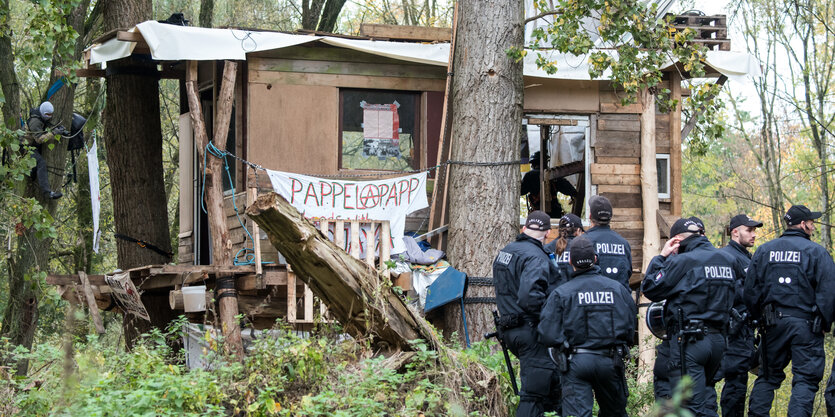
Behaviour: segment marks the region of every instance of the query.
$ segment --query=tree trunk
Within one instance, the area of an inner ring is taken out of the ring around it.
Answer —
[[[13,32],[10,26],[10,9],[8,0],[0,0],[0,83],[5,101],[2,106],[2,113],[5,125],[8,129],[16,129],[20,128],[20,123],[19,119],[21,115],[20,100],[20,86],[16,75],[14,61],[14,51],[12,45]]]
[[[49,254],[52,238],[41,239],[36,236],[34,230],[30,228],[24,231],[22,236],[18,237],[17,247],[13,258],[9,260],[9,299],[4,316],[0,336],[8,338],[12,344],[31,348],[37,326],[39,298],[42,294],[40,282],[41,276],[49,270]],[[58,190],[63,183],[62,169],[66,166],[66,147],[62,141],[51,149],[44,145],[43,156],[49,166],[63,168],[49,173],[49,182],[53,185],[53,189]],[[58,122],[66,126],[70,126],[75,88],[70,82],[63,87],[49,100],[53,103]],[[63,76],[57,69],[67,67],[72,63],[80,59],[82,49],[83,36],[79,36],[75,43],[74,54],[70,56],[62,55],[58,45],[54,46],[49,86]],[[21,195],[26,198],[36,198],[53,217],[57,209],[57,200],[50,200],[43,195],[34,176],[29,176],[21,185]],[[68,24],[79,33],[83,33],[84,21],[90,0],[85,0],[76,6],[66,18]],[[19,92],[14,74],[3,74],[4,91],[9,88],[16,103],[8,103],[9,97],[6,97],[10,114],[15,108],[20,115]],[[3,42],[0,38],[0,52],[10,54],[0,57],[2,71],[13,70],[13,52],[4,50]],[[28,360],[22,360],[15,365],[17,374],[24,375],[28,369]],[[8,12],[8,2],[3,2],[0,6],[7,10],[0,10],[0,15]],[[6,82],[14,83],[7,86]]]
[[[117,233],[149,242],[167,252],[171,252],[171,245],[163,177],[159,90],[155,64],[146,58],[131,57],[108,63],[109,74],[106,79],[106,116],[104,136],[111,179],[115,229]],[[155,293],[148,291],[141,296],[151,319],[150,323],[129,315],[124,318],[125,339],[129,349],[138,336],[154,327],[163,328],[177,315],[168,307],[167,292]],[[129,27],[152,17],[152,0],[135,0],[121,1],[107,0],[102,14],[106,32],[118,28]],[[117,240],[118,268],[127,269],[144,265],[169,263],[171,258],[122,239]]]
[[[326,0],[326,1],[322,10],[317,30],[323,32],[334,32],[338,19],[340,13],[347,0]]]
[[[316,30],[319,19],[325,0],[302,0],[302,14],[301,19],[302,29],[311,30]]]
[[[523,4],[517,0],[462,0],[458,5],[456,43],[453,59],[452,106],[455,110],[452,116],[452,160],[484,162],[518,161],[520,139],[522,134],[523,96],[522,63],[509,58],[505,53],[509,48],[523,46]],[[492,166],[451,165],[449,175],[449,208],[450,212],[448,258],[453,266],[471,276],[487,277],[492,275],[492,262],[498,250],[513,239],[519,231],[519,198],[520,176],[518,163]],[[477,303],[466,305],[467,325],[471,341],[481,340],[484,333],[493,328],[491,310],[496,308],[494,304]],[[449,305],[445,312],[445,328],[447,332],[458,331],[459,338],[463,335],[460,305]],[[495,297],[493,287],[474,286],[468,289],[467,297]]]
[[[406,305],[404,301],[389,288],[382,285],[383,279],[379,273],[367,264],[351,256],[324,236],[290,204],[275,192],[259,198],[246,212],[268,235],[273,246],[285,256],[299,278],[309,285],[314,294],[327,305],[330,313],[340,322],[347,333],[358,339],[372,337],[377,347],[385,350],[396,349],[410,349],[409,340],[424,339],[434,349],[440,344],[427,322]]]
[[[214,10],[214,0],[201,0],[201,4],[199,16],[199,27],[211,28],[212,26]]]

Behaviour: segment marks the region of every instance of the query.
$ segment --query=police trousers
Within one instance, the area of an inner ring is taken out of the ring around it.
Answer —
[[[526,323],[521,326],[503,331],[508,349],[520,360],[520,400],[516,415],[520,417],[540,417],[546,412],[555,412],[560,415],[560,387],[559,374],[554,363],[550,358],[547,352],[547,348],[539,342],[536,326],[531,323]]]
[[[628,393],[625,377],[623,358],[590,353],[574,353],[570,358],[567,372],[562,373],[562,402],[563,416],[591,417],[595,398],[599,406],[599,417],[627,417],[626,409]]]
[[[812,334],[810,321],[801,318],[785,316],[777,320],[776,325],[765,331],[761,348],[765,347],[765,363],[761,364],[758,376],[751,392],[749,402],[749,417],[765,417],[769,416],[775,390],[780,386],[785,378],[784,368],[791,362],[793,375],[791,396],[788,406],[787,417],[812,416],[814,401],[825,366],[825,357],[823,345],[823,334]]]
[[[748,385],[748,371],[756,364],[757,358],[754,342],[753,329],[744,324],[737,334],[728,337],[728,345],[720,371],[714,380],[725,380],[720,402],[723,417],[743,417],[745,413],[745,403]]]
[[[714,386],[715,377],[721,367],[726,347],[726,340],[724,335],[720,333],[709,333],[701,337],[686,341],[684,361],[687,373],[693,383],[692,398],[686,403],[685,407],[698,417],[707,416],[714,417],[718,416]],[[679,341],[674,337],[670,342],[670,359],[668,366],[671,387],[677,386],[681,379],[681,351]]]
[[[662,340],[662,342],[656,346],[656,356],[653,371],[653,387],[655,400],[658,401],[671,398],[670,376],[668,370],[670,358],[670,344],[669,340]]]

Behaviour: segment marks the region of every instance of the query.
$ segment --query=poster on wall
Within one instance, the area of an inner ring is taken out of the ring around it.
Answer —
[[[294,206],[305,218],[389,220],[393,244],[392,254],[405,252],[405,246],[402,239],[404,233],[406,216],[410,213],[428,207],[426,192],[427,172],[388,179],[365,181],[351,181],[328,179],[277,171],[267,170],[274,190]]]
[[[125,311],[150,322],[149,316],[141,300],[140,295],[130,277],[128,272],[123,272],[111,276],[105,275],[105,280],[111,290],[111,294],[115,298],[117,302]]]
[[[399,136],[399,132],[400,126],[398,110],[400,104],[396,101],[390,104],[370,104],[363,101],[359,104],[363,109],[363,146],[362,155],[365,157],[375,157],[382,159],[391,157],[400,159],[401,155]]]

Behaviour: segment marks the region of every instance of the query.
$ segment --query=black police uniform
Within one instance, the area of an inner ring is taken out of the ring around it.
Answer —
[[[670,344],[669,340],[664,340],[655,347],[656,355],[653,370],[653,389],[655,400],[658,401],[671,398],[672,394],[672,388],[670,385],[669,364],[670,358]]]
[[[600,273],[605,276],[623,284],[625,288],[629,288],[629,279],[632,274],[632,265],[631,248],[628,242],[621,236],[607,225],[598,225],[585,232],[583,236],[593,243],[598,257],[598,264],[600,267]]]
[[[665,316],[669,318],[668,332],[672,337],[669,343],[669,360],[667,368],[671,387],[677,386],[682,374],[682,350],[684,350],[684,368],[693,381],[693,395],[686,407],[698,416],[717,416],[713,385],[715,376],[720,368],[725,348],[725,329],[733,303],[735,279],[734,261],[713,246],[706,237],[696,234],[681,241],[677,254],[666,258],[659,255],[651,260],[642,283],[642,292],[652,301],[667,300],[665,307]],[[692,334],[681,338],[677,337],[682,328]]]
[[[833,359],[833,363],[829,379],[828,380],[824,395],[826,410],[827,408],[827,417],[835,417],[835,359]]]
[[[594,266],[590,269],[577,271],[569,282],[559,287],[550,295],[541,315],[541,320],[538,329],[543,342],[547,345],[561,347],[569,357],[567,371],[562,373],[562,401],[563,415],[581,417],[591,416],[595,397],[600,407],[600,416],[626,416],[625,408],[628,394],[624,372],[624,357],[627,343],[632,340],[637,309],[629,291],[624,287],[601,275],[599,267]]]
[[[744,281],[745,276],[737,276],[735,291],[733,312],[731,316],[727,347],[720,371],[716,377],[717,382],[724,377],[725,381],[720,401],[723,417],[745,416],[745,403],[748,385],[748,372],[756,362],[756,351],[754,345],[754,332],[747,319],[747,311],[742,296]],[[729,244],[720,250],[732,257],[737,265],[735,270],[745,273],[750,265],[751,255],[747,248],[732,239]]]
[[[520,401],[517,413],[518,417],[539,416],[548,411],[559,412],[559,378],[555,365],[548,355],[546,347],[538,341],[536,330],[541,309],[546,300],[549,282],[557,272],[541,242],[521,233],[516,239],[500,251],[493,263],[493,274],[495,285],[497,306],[501,316],[499,324],[504,331],[505,342],[509,350],[520,359],[520,376],[521,382]]]
[[[812,325],[816,315],[822,314],[825,322],[831,322],[835,297],[832,291],[832,281],[835,277],[835,266],[831,257],[823,247],[811,241],[808,234],[799,229],[788,229],[778,238],[761,245],[754,255],[746,277],[743,296],[750,313],[754,319],[769,321],[773,317],[773,323],[768,323],[761,338],[762,360],[759,373],[749,398],[749,416],[768,416],[775,391],[785,378],[784,368],[792,361],[792,392],[788,407],[788,416],[812,416],[815,395],[824,370],[823,331],[813,332]],[[763,314],[773,308],[774,314]]]
[[[556,245],[558,238],[544,245],[546,252],[555,256],[555,260],[559,275],[558,281],[555,286],[558,286],[568,281],[571,277],[573,273],[573,268],[569,262],[570,252],[569,248],[574,236],[566,237],[566,247],[562,254],[556,254]]]

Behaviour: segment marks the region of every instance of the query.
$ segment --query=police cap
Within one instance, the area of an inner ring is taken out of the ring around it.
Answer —
[[[729,225],[729,231],[741,226],[754,227],[762,227],[763,223],[755,220],[745,214],[738,214],[731,219]]]
[[[596,256],[593,244],[589,240],[581,236],[572,240],[568,249],[570,252],[569,258],[570,264],[579,269],[587,269],[594,265]]]
[[[794,205],[789,208],[784,217],[788,225],[795,225],[799,224],[803,221],[808,220],[813,220],[821,217],[823,213],[814,211],[812,211],[804,205]]]

